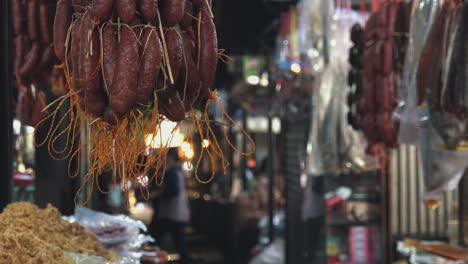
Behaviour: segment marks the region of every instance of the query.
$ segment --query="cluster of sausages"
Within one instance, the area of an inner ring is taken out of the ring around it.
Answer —
[[[354,121],[354,127],[361,129],[368,140],[368,152],[373,155],[376,150],[376,146],[396,147],[398,143],[398,125],[392,116],[396,106],[399,95],[400,81],[408,41],[407,34],[409,29],[411,2],[393,0],[384,2],[370,17],[364,29],[363,38],[364,47],[362,54],[362,91],[354,95],[354,103],[356,107],[356,115]]]
[[[58,0],[54,28],[55,55],[65,64],[68,72],[71,77],[74,89],[79,94],[81,110],[92,116],[113,124],[133,111],[157,107],[160,113],[173,121],[184,121],[186,112],[190,111],[199,100],[211,98],[210,86],[213,81],[217,65],[217,37],[211,11],[211,0]]]
[[[16,77],[15,84],[18,94],[16,105],[16,112],[21,121],[27,125],[35,126],[46,114],[42,110],[46,105],[46,101],[45,96],[42,90],[47,86],[52,70],[52,65],[57,61],[54,52],[52,35],[55,6],[55,0],[11,0],[13,33],[14,35],[14,54],[13,58],[14,64],[14,72]]]
[[[348,100],[347,100],[349,108],[348,117],[347,115],[348,123],[355,129],[359,129],[357,121],[357,106],[355,98],[358,98],[362,96],[363,87],[362,86],[362,55],[364,46],[363,39],[363,30],[360,24],[358,23],[351,28],[351,40],[353,44],[349,52],[349,62],[351,66],[351,69],[348,74],[348,84],[350,88],[348,95]]]
[[[428,101],[431,109],[435,111],[439,111],[453,114],[460,120],[466,120],[468,117],[468,2],[456,1],[445,1],[438,13],[433,24],[427,41],[422,51],[417,73],[417,86],[418,104],[421,105]]]

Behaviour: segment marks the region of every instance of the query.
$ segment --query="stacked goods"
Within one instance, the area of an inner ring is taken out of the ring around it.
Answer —
[[[64,221],[57,209],[50,205],[45,209],[40,209],[34,205],[29,203],[10,204],[0,215],[0,263],[72,263],[72,260],[67,258],[64,254],[66,252],[75,253],[79,253],[91,256],[101,256],[109,259],[113,259],[103,248],[96,236],[92,233],[87,232],[81,225]]]
[[[150,167],[154,167],[154,179],[159,171],[164,171],[169,142],[162,142],[157,151],[148,151],[148,135],[158,136],[163,121],[168,120],[178,123],[176,129],[184,122],[189,129],[196,131],[201,139],[209,140],[212,144],[201,150],[200,159],[206,153],[215,167],[215,161],[221,159],[224,170],[227,166],[220,145],[213,132],[207,109],[211,102],[215,101],[224,113],[221,101],[210,89],[216,71],[218,56],[222,56],[217,47],[217,37],[211,9],[211,0],[102,0],[86,1],[58,0],[53,35],[55,54],[62,63],[59,67],[63,69],[69,85],[69,92],[55,103],[51,113],[42,121],[51,120],[52,125],[45,139],[39,139],[38,145],[48,144],[50,154],[57,159],[71,158],[70,162],[80,158],[80,146],[76,147],[77,130],[86,127],[88,132],[89,170],[86,179],[99,174],[104,170],[111,169],[122,178],[129,177],[135,179],[141,173],[147,173]],[[55,118],[58,110],[68,100],[72,106],[67,115],[72,122],[64,129],[58,129],[66,118]],[[57,149],[55,142],[61,137],[67,140],[66,148]],[[223,114],[223,120],[233,121],[227,114]]]

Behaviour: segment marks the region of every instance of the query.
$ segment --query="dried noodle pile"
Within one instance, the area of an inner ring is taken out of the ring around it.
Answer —
[[[76,223],[69,223],[61,219],[61,215],[57,209],[50,205],[45,209],[41,209],[32,204],[23,202],[9,205],[0,216],[0,263],[45,263],[49,264],[60,263],[72,263],[71,260],[65,257],[64,252],[72,252],[95,256],[109,257],[108,253],[105,251],[95,235],[86,231],[82,226]]]

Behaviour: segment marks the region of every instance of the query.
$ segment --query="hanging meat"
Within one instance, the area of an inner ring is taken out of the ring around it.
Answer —
[[[393,113],[396,106],[399,93],[401,74],[408,42],[407,35],[409,27],[411,4],[404,1],[387,1],[380,5],[379,9],[371,15],[364,29],[362,60],[362,91],[357,91],[351,99],[356,107],[356,116],[351,118],[352,123],[363,131],[369,143],[368,152],[375,155],[376,145],[382,144],[387,147],[393,148],[398,146],[398,124],[393,117]],[[360,53],[358,48],[352,47],[350,60],[354,62],[354,72],[350,77],[354,78],[353,82],[360,81],[359,77],[354,77],[355,75],[359,76],[359,64],[353,56]]]
[[[206,1],[197,2],[194,9],[191,1],[125,1],[97,0],[75,6],[72,1],[63,1],[58,2],[54,33],[55,51],[57,57],[68,67],[69,75],[73,78],[74,89],[80,97],[84,111],[94,117],[99,118],[103,117],[105,108],[109,108],[116,118],[121,120],[143,106],[151,106],[155,99],[160,105],[158,107],[167,118],[177,121],[185,120],[185,113],[193,108],[194,102],[211,98],[209,87],[214,78],[218,54],[216,32],[211,15],[211,8]],[[181,113],[176,115],[172,112],[181,108]],[[146,21],[147,25],[140,22]]]
[[[73,142],[78,134],[74,131],[84,127],[88,129],[87,145],[91,154],[88,161],[90,169],[86,175],[85,181],[110,168],[121,179],[130,178],[136,180],[141,174],[146,175],[151,168],[154,174],[147,177],[153,181],[157,176],[163,179],[167,152],[179,126],[184,125],[198,133],[201,140],[209,140],[211,144],[200,153],[200,160],[206,153],[212,162],[221,159],[223,168],[227,166],[219,143],[210,127],[212,122],[207,109],[213,103],[218,105],[223,113],[223,123],[234,122],[225,112],[217,93],[210,89],[217,68],[218,50],[216,30],[210,1],[178,0],[100,0],[84,1],[58,0],[53,36],[55,55],[59,58],[70,88],[66,95],[52,107],[52,113],[45,119],[51,119],[53,128],[44,139],[36,139],[38,144],[52,144],[56,138],[65,135],[70,147],[60,150],[49,147],[52,156],[59,159],[70,158],[70,162],[79,158],[79,150],[73,150]],[[71,125],[64,130],[55,129],[59,124],[53,120],[62,101],[69,100],[73,111],[68,112]],[[175,126],[172,131],[162,131],[162,127],[171,120]]]
[[[15,85],[18,96],[16,112],[21,121],[26,124],[34,127],[47,113],[41,110],[46,106],[45,97],[43,91],[48,84],[51,77],[52,67],[57,60],[54,54],[53,35],[53,23],[55,7],[55,1],[49,0],[11,0],[14,43],[13,67],[15,75]],[[20,109],[29,109],[34,110],[28,112],[20,111]],[[62,78],[58,76],[53,76],[55,77]]]
[[[445,1],[439,11],[432,26],[426,43],[422,51],[417,72],[417,86],[418,104],[422,106],[427,100],[430,114],[430,121],[449,149],[455,149],[467,136],[466,124],[468,115],[468,92],[465,92],[467,88],[468,64],[468,3],[459,1]]]

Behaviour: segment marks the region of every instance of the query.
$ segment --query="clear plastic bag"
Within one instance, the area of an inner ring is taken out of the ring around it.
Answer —
[[[118,261],[112,262],[102,257],[96,256],[90,256],[81,254],[73,253],[67,253],[69,252],[65,253],[66,256],[72,259],[73,263],[78,264],[138,264],[141,262],[137,259],[125,258],[122,258]]]
[[[459,180],[460,180],[468,164],[468,151],[454,151],[446,149],[444,143],[430,122],[423,122],[421,128],[421,135],[419,148],[420,154],[419,156],[423,166],[424,184],[425,185],[424,192],[422,196],[423,201],[432,201],[437,204],[443,197],[444,192],[457,188]]]
[[[403,144],[408,144],[417,145],[419,140],[420,132],[420,121],[428,118],[428,112],[424,109],[418,108],[417,101],[416,74],[422,50],[430,32],[431,26],[439,9],[439,0],[414,0],[412,14],[409,37],[409,43],[406,55],[400,91],[400,96],[399,104],[395,112],[395,116],[399,121],[400,125],[399,134],[399,142]]]
[[[125,215],[111,215],[104,213],[91,210],[87,208],[79,207],[75,209],[75,214],[72,220],[84,226],[87,230],[96,234],[101,243],[107,246],[112,245],[126,243],[134,243],[139,240],[137,238],[148,240],[148,238],[144,238],[140,236],[140,231],[147,231],[146,225],[142,222],[131,218]]]
[[[312,121],[307,149],[308,151],[308,156],[306,164],[306,172],[310,175],[321,175],[326,172],[337,172],[343,169],[359,169],[365,167],[367,158],[364,152],[364,143],[358,133],[349,126],[347,119],[347,115],[349,111],[347,104],[347,94],[348,90],[347,79],[348,72],[350,67],[348,62],[349,50],[352,45],[350,37],[351,26],[364,20],[366,16],[363,16],[359,13],[346,9],[337,9],[333,15],[329,26],[327,38],[330,48],[329,58],[330,62],[317,80],[317,88],[314,92],[312,100]]]

